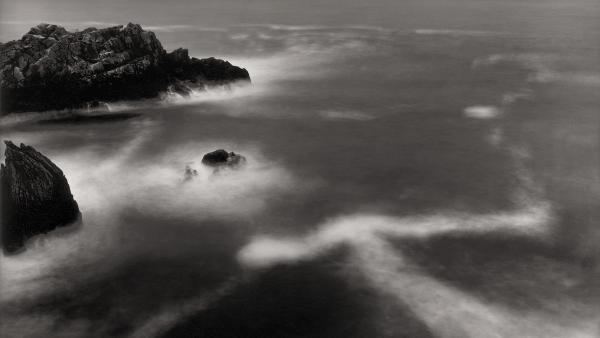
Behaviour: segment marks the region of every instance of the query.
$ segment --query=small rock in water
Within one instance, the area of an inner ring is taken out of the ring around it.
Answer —
[[[188,165],[186,165],[185,170],[184,177],[184,181],[188,181],[192,179],[194,177],[198,175],[198,171],[192,168]]]
[[[228,152],[224,149],[220,149],[209,153],[205,154],[202,160],[203,164],[211,166],[225,166],[223,165],[232,166],[236,166],[241,164],[245,162],[246,160],[244,156],[237,154],[233,152]]]

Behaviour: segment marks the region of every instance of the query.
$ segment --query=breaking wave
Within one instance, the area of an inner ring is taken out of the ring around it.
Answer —
[[[165,93],[162,98],[163,104],[174,104],[178,105],[185,104],[195,104],[205,102],[215,102],[249,96],[256,93],[256,88],[245,81],[239,81],[237,82],[223,85],[207,86],[196,88],[188,88],[189,93],[183,94],[170,90]]]

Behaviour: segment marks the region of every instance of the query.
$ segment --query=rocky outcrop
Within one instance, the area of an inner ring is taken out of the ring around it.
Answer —
[[[48,24],[41,24],[33,28],[20,39],[0,45],[0,113],[85,107],[90,102],[146,98],[155,97],[168,89],[183,90],[189,85],[202,86],[215,83],[220,84],[238,80],[250,80],[248,72],[225,61],[213,58],[202,59],[190,58],[186,49],[177,49],[170,53],[166,52],[153,32],[143,30],[140,25],[130,23],[125,26],[118,26],[102,29],[90,28],[77,32],[69,32],[62,27]]]
[[[233,152],[228,152],[222,149],[220,149],[215,151],[208,153],[203,156],[202,162],[203,164],[215,167],[224,166],[236,166],[241,164],[246,161],[245,157],[240,155]]]
[[[27,239],[35,235],[48,232],[58,227],[67,225],[79,219],[80,215],[79,208],[71,193],[67,180],[60,169],[46,157],[31,147],[21,144],[19,148],[10,141],[6,141],[5,162],[0,168],[2,206],[1,213],[2,246],[6,253],[12,253],[23,247]]]

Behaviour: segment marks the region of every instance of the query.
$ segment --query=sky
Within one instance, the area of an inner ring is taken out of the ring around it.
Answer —
[[[500,1],[496,0],[418,0],[397,1],[385,0],[364,1],[348,0],[295,1],[285,0],[224,0],[220,1],[176,0],[169,1],[149,0],[122,1],[118,0],[50,0],[22,0],[16,1],[0,0],[0,40],[19,38],[28,28],[39,22],[59,23],[69,27],[78,27],[87,25],[122,24],[131,21],[147,25],[193,25],[205,27],[223,27],[240,24],[262,24],[266,23],[300,25],[359,25],[380,26],[397,29],[460,29],[505,31],[553,35],[557,34],[579,32],[582,37],[599,32],[600,2],[592,0],[559,1],[553,0]]]

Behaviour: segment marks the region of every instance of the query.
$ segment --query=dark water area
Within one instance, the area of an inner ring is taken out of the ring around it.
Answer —
[[[203,3],[117,3],[109,10],[62,1],[42,16],[42,4],[1,4],[19,16],[9,19],[0,14],[1,39],[17,38],[38,18],[75,27],[137,21],[154,30],[167,49],[184,46],[196,57],[218,56],[248,69],[253,82],[194,91],[189,98],[169,93],[155,100],[110,103],[105,112],[34,112],[1,118],[0,138],[30,144],[53,160],[65,173],[83,216],[81,228],[66,234],[50,234],[31,240],[25,253],[0,257],[0,336],[13,337],[591,337],[600,336],[600,227],[600,63],[598,3],[459,1],[454,6],[436,1],[337,5],[333,2],[276,4],[263,0],[244,5],[231,0],[215,5]],[[221,148],[244,155],[248,163],[236,169],[215,170],[200,163],[204,153]],[[76,21],[77,13],[96,9],[94,18]],[[199,173],[185,181],[186,165]],[[150,23],[147,16],[159,10],[166,12]]]

